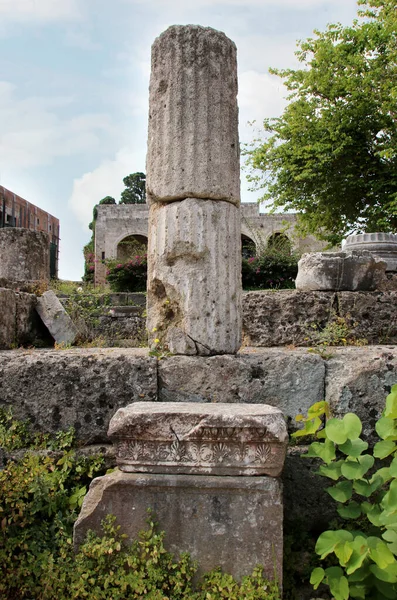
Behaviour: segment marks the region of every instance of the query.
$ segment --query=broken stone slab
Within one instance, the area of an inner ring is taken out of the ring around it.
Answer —
[[[240,202],[240,172],[238,126],[236,45],[224,34],[211,28],[192,25],[182,26],[176,25],[169,28],[156,39],[152,47],[149,111],[147,166],[147,201],[172,202],[186,198],[198,198],[227,201],[237,206]]]
[[[147,328],[152,347],[167,350],[174,354],[205,355],[236,353],[241,345],[241,282],[240,209],[227,202],[217,202],[190,198],[170,204],[154,204],[150,207],[148,259]]]
[[[271,406],[247,404],[157,403],[138,402],[119,409],[110,422],[108,434],[117,447],[117,463],[121,470],[135,472],[200,474],[215,475],[268,475],[276,477],[281,473],[284,462],[288,438],[285,422],[281,411]]]
[[[54,339],[58,343],[73,344],[76,339],[78,334],[78,330],[53,291],[49,290],[39,297],[37,301],[36,309],[40,317]]]
[[[37,432],[55,434],[72,426],[75,430],[77,440],[82,444],[108,443],[107,432],[109,421],[117,409],[135,401],[144,400],[153,401],[157,400],[157,359],[148,356],[147,349],[93,348],[72,348],[67,350],[9,350],[0,352],[0,406],[5,409],[11,408],[16,419],[29,421]]]
[[[264,565],[264,575],[272,580],[277,575],[278,581],[282,581],[282,533],[283,513],[281,485],[279,479],[268,477],[231,477],[196,475],[171,475],[127,473],[116,470],[112,473],[94,480],[84,500],[80,515],[74,526],[74,545],[77,550],[89,529],[101,533],[101,523],[108,513],[115,515],[122,532],[132,541],[138,538],[138,533],[146,528],[148,508],[152,510],[160,530],[165,531],[165,547],[179,556],[183,552],[188,552],[198,563],[200,576],[218,566],[238,579],[251,573],[257,564]]]
[[[321,252],[304,254],[298,263],[298,274],[295,283],[297,290],[314,291],[330,290],[339,291],[374,290],[376,286],[376,272],[385,272],[386,263],[376,258],[369,251],[353,251],[351,252]]]

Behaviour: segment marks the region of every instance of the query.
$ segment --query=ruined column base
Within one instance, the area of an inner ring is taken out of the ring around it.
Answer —
[[[107,514],[113,514],[130,540],[137,539],[139,531],[146,528],[147,508],[152,509],[160,530],[166,531],[165,545],[168,550],[177,555],[186,551],[198,562],[200,575],[218,566],[238,579],[251,573],[255,566],[263,565],[267,578],[282,581],[282,528],[283,510],[281,484],[278,479],[269,477],[234,477],[191,475],[170,475],[126,473],[117,470],[112,473],[94,480],[86,497],[79,517],[74,528],[74,543],[76,548],[82,543],[88,530],[101,531],[101,522]]]

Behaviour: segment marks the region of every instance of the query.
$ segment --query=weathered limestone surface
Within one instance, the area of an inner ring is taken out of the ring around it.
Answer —
[[[335,350],[333,358],[327,361],[326,376],[326,388],[325,398],[330,404],[332,412],[338,417],[348,412],[355,412],[364,423],[363,433],[372,443],[377,437],[373,435],[375,424],[384,408],[386,395],[390,392],[391,386],[397,383],[397,347],[376,346],[378,347],[346,348]]]
[[[365,290],[374,290],[376,286],[375,275],[378,271],[384,272],[387,264],[366,251],[358,252],[325,252],[304,254],[298,263],[298,273],[295,284],[297,289],[307,291],[311,290],[318,291],[324,290],[337,291],[346,290],[350,291]]]
[[[0,288],[0,348],[9,348],[15,343],[16,333],[16,294],[11,290],[3,288]]]
[[[243,343],[248,346],[283,346],[287,345],[310,346],[315,343],[318,332],[322,331],[328,323],[337,317],[343,317],[353,337],[367,340],[369,344],[386,343],[397,344],[397,291],[379,292],[307,292],[295,290],[281,290],[276,292],[248,292],[243,294]]]
[[[66,312],[56,294],[51,289],[37,299],[36,309],[41,319],[48,329],[55,341],[59,343],[73,344],[76,339],[78,334],[78,330],[74,323]]]
[[[16,418],[30,420],[36,431],[55,433],[71,426],[75,427],[78,439],[86,444],[107,442],[107,430],[110,419],[118,408],[139,400],[157,400],[157,377],[156,360],[147,356],[147,350],[131,349],[71,349],[60,351],[49,350],[21,351],[0,351],[0,407],[12,407]]]
[[[325,363],[318,355],[308,354],[306,350],[268,349],[247,349],[236,356],[198,357],[171,357],[161,360],[158,365],[159,399],[166,402],[214,402],[267,404],[277,407],[291,420],[298,414],[306,411],[314,403],[324,398]]]
[[[345,251],[358,250],[366,250],[386,262],[386,271],[392,272],[397,271],[397,235],[388,233],[365,233],[347,236],[344,248]]]
[[[9,279],[15,281],[35,280],[48,281],[50,276],[49,267],[49,236],[44,232],[38,232],[22,228],[2,228],[0,231],[0,278]]]
[[[157,403],[139,402],[118,410],[110,422],[108,434],[117,446],[117,463],[121,470],[133,472],[169,473],[219,475],[262,475],[279,476],[283,467],[288,439],[287,430],[282,411],[268,405],[238,404]]]
[[[207,27],[187,25],[170,27],[156,39],[152,47],[152,65],[150,85],[148,144],[147,163],[147,200],[165,202],[185,199],[189,197],[228,201],[236,205],[240,203],[240,174],[238,128],[236,46],[223,33]]]
[[[218,565],[222,565],[223,570],[239,578],[250,573],[257,564],[265,565],[265,574],[273,580],[275,568],[280,578],[282,571],[282,504],[281,485],[278,479],[269,477],[231,477],[196,475],[169,475],[126,473],[116,471],[108,475],[94,480],[84,501],[80,515],[74,527],[74,544],[78,547],[89,529],[100,532],[100,523],[108,513],[114,514],[123,531],[131,539],[136,539],[139,531],[145,528],[148,506],[154,511],[160,529],[166,532],[165,545],[170,551],[178,555],[182,552],[189,552],[193,559],[199,560],[200,574],[211,570]]]
[[[148,314],[147,327],[151,340],[159,339],[162,346],[174,354],[207,355],[236,353],[241,344],[241,253],[239,239],[240,213],[238,208],[227,202],[215,202],[208,200],[188,199],[171,204],[153,204],[150,209],[148,260]]]

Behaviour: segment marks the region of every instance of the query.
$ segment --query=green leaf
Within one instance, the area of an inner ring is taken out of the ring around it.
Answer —
[[[357,502],[353,501],[346,506],[339,506],[337,509],[338,514],[343,518],[346,519],[354,519],[358,518],[361,514],[361,506]]]
[[[377,564],[373,564],[369,566],[371,571],[379,580],[389,583],[397,583],[397,566],[390,565],[385,569],[380,568]]]
[[[365,497],[369,497],[378,489],[383,485],[383,481],[381,477],[374,477],[376,478],[371,478],[370,482],[361,479],[354,481],[353,486],[354,491],[360,495]]]
[[[394,564],[397,569],[397,562],[393,554],[390,550],[385,542],[374,537],[370,537],[368,540],[368,544],[370,547],[369,556],[381,569],[385,569]]]
[[[329,465],[321,465],[318,470],[317,473],[321,475],[329,478],[335,480],[335,481],[339,479],[341,475],[341,467],[343,463],[343,461],[339,461],[332,463]]]
[[[345,566],[346,564],[349,560],[352,555],[353,551],[352,543],[348,541],[344,542],[342,542],[338,544],[335,548],[334,552],[338,559],[341,566]]]
[[[313,570],[311,574],[310,581],[311,585],[313,585],[314,589],[317,589],[323,580],[325,575],[325,570],[320,567],[318,567]]]
[[[358,438],[354,440],[347,440],[343,445],[339,445],[339,449],[345,454],[352,457],[357,457],[363,453],[368,447],[368,443]]]
[[[333,552],[335,548],[339,543],[353,540],[353,535],[349,532],[342,530],[333,531],[329,530],[322,533],[317,540],[315,548],[315,552],[323,559],[329,554]]]
[[[397,479],[394,479],[391,483],[388,492],[384,496],[382,500],[381,505],[386,511],[395,512],[397,511]]]
[[[395,423],[393,419],[386,417],[381,417],[377,422],[375,426],[376,431],[380,437],[384,440],[389,439],[397,439],[397,430],[395,427]]]
[[[339,502],[344,503],[350,499],[352,495],[352,490],[353,486],[351,482],[347,481],[342,481],[333,486],[326,489],[327,493],[335,500]]]
[[[297,431],[292,434],[292,437],[297,437],[311,435],[315,434],[319,428],[322,424],[321,418],[317,417],[315,419],[311,420],[306,420],[304,424],[304,428]]]
[[[319,457],[327,464],[331,463],[335,458],[335,448],[334,443],[327,439],[325,442],[314,442],[309,446],[308,451],[305,456],[308,457]]]
[[[371,484],[376,479],[381,479],[383,483],[387,482],[392,478],[389,467],[384,467],[377,470],[371,478],[370,480]]]
[[[388,543],[388,547],[393,554],[397,556],[397,531],[387,530],[382,534],[383,539]]]
[[[367,576],[367,569],[362,569],[363,563],[367,556],[369,552],[367,541],[365,537],[361,535],[357,535],[351,545],[353,550],[352,554],[346,567],[346,571],[347,575],[351,576],[351,581],[360,581]]]
[[[343,444],[348,440],[348,435],[346,431],[344,422],[342,420],[333,418],[333,419],[328,420],[326,424],[325,429],[327,435],[330,440],[337,444]]]
[[[346,459],[341,466],[341,472],[344,477],[350,480],[361,479],[374,464],[374,457],[370,455],[363,455],[354,460]]]
[[[328,414],[329,410],[327,401],[320,401],[315,403],[308,409],[308,418],[311,418],[320,417],[325,414]]]
[[[397,456],[395,457],[394,457],[391,463],[389,468],[389,472],[391,476],[397,478]]]
[[[393,453],[396,448],[396,444],[393,441],[389,440],[385,440],[383,441],[377,442],[374,447],[374,452],[373,450],[374,457],[382,459],[388,456]]]
[[[339,567],[330,567],[325,570],[326,575],[328,584],[331,592],[335,599],[336,600],[348,600],[349,596],[349,586],[347,578],[345,577],[341,568]]]
[[[373,505],[367,502],[363,502],[361,505],[362,512],[367,515],[367,517],[372,524],[378,527],[382,525],[380,518],[382,513],[381,508],[377,505]]]
[[[347,413],[343,418],[343,422],[347,436],[348,440],[356,440],[360,436],[362,429],[362,424],[358,416],[353,413]]]
[[[386,405],[384,413],[384,416],[394,419],[397,419],[397,384],[393,385],[391,389],[391,393],[387,396],[386,401]]]

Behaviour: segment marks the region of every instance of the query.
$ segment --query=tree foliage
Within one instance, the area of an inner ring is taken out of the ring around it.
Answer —
[[[312,233],[334,245],[350,232],[397,231],[397,13],[395,0],[357,0],[360,7],[357,18],[348,28],[338,24],[329,24],[325,32],[314,31],[315,37],[299,43],[296,54],[303,67],[297,70],[271,70],[273,74],[280,76],[289,92],[289,103],[281,117],[264,120],[264,128],[267,133],[265,141],[248,151],[248,163],[252,169],[250,179],[264,190],[264,199],[271,201],[273,210],[279,208],[298,211],[302,232]]]
[[[137,172],[129,175],[124,178],[123,182],[125,186],[125,190],[121,194],[120,204],[142,204],[146,203],[146,178],[145,174],[141,172]]]

